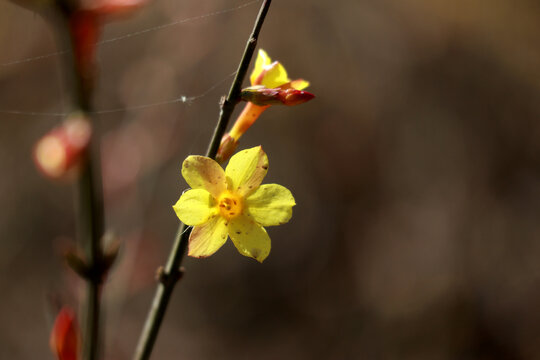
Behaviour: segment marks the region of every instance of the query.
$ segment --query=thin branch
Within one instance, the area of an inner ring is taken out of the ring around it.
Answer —
[[[176,234],[168,260],[164,268],[159,271],[159,283],[148,315],[135,352],[134,360],[145,360],[149,359],[175,285],[182,275],[180,268],[186,250],[189,237],[191,231],[185,224],[181,224]],[[265,0],[261,6],[253,29],[247,43],[234,80],[227,97],[222,101],[219,118],[207,151],[206,157],[215,158],[221,139],[224,134],[235,106],[239,101],[242,84],[255,50],[259,34],[272,0]]]
[[[88,360],[93,360],[97,358],[99,346],[100,308],[100,291],[104,269],[102,260],[103,256],[101,246],[102,228],[102,200],[99,196],[95,179],[98,177],[92,173],[98,165],[93,162],[89,150],[87,160],[83,166],[77,188],[78,192],[79,214],[82,231],[85,245],[86,265],[89,271],[89,275],[86,280],[87,282],[87,296],[84,308],[86,312],[84,321],[85,327],[83,346],[83,359]]]
[[[99,354],[100,306],[100,293],[103,276],[106,271],[102,246],[102,239],[104,231],[104,210],[101,173],[100,168],[100,145],[96,123],[92,121],[92,134],[89,145],[84,153],[76,186],[76,193],[77,229],[80,246],[84,249],[86,273],[83,277],[87,283],[86,300],[82,307],[84,314],[84,325],[82,357],[85,360],[96,360]],[[88,82],[80,73],[77,68],[74,51],[70,51],[66,61],[66,75],[73,98],[73,105],[75,109],[83,114],[85,118],[90,118],[92,112],[91,99],[91,87]],[[60,40],[68,44],[73,50],[73,42],[77,40],[67,36],[69,33],[69,13],[63,13],[59,16],[57,15],[53,17],[59,24],[58,28]]]
[[[269,8],[271,1],[265,1],[262,5],[251,35],[247,43],[234,80],[231,86],[228,96],[221,105],[220,116],[211,141],[207,150],[206,157],[215,158],[217,152],[221,141],[221,139],[224,134],[233,111],[236,105],[240,100],[240,95],[242,84],[246,74],[257,44],[258,36]]]
[[[89,272],[87,279],[87,298],[85,306],[85,334],[83,352],[83,360],[93,360],[97,358],[99,346],[100,300],[100,290],[105,269],[103,259],[102,239],[104,231],[103,216],[104,218],[102,187],[100,168],[99,149],[100,147],[96,129],[95,122],[93,122],[93,134],[83,162],[77,185],[79,221],[85,254],[86,265]],[[86,109],[83,108],[85,116],[89,116],[89,99],[82,98],[86,103]],[[79,102],[81,108],[85,103]]]

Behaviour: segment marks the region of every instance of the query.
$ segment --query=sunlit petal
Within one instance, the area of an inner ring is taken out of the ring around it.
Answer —
[[[308,87],[310,84],[309,82],[303,79],[297,79],[292,81],[291,82],[291,87],[297,90],[302,90]]]
[[[258,55],[255,62],[255,66],[250,76],[250,81],[252,85],[257,85],[256,83],[265,67],[271,64],[271,60],[267,53],[262,49],[259,49]]]
[[[266,73],[265,73],[260,84],[269,89],[276,88],[286,83],[290,82],[288,75],[283,65],[278,62],[274,62],[268,69]]]
[[[242,255],[254,258],[261,263],[269,255],[271,246],[271,241],[265,229],[247,216],[242,215],[230,221],[229,226],[229,235],[237,249]]]
[[[215,161],[207,157],[201,156],[193,156],[193,155],[186,158],[183,163],[182,170],[182,175],[191,188],[196,189],[204,189],[211,193],[213,197],[218,197],[226,188],[225,173],[219,164]]]
[[[244,213],[252,218],[258,223],[264,226],[271,226],[284,224],[289,221],[292,216],[292,208],[296,203],[290,191],[286,188],[277,184],[266,184],[260,186],[258,189],[246,198],[244,206],[245,208]]]
[[[237,193],[242,196],[247,196],[258,187],[267,173],[268,165],[268,159],[261,146],[260,146],[249,149],[240,151],[231,158],[225,172],[229,186],[229,190]]]
[[[216,215],[207,222],[202,225],[194,227],[189,238],[188,255],[194,257],[207,257],[215,253],[227,240],[227,226],[226,220],[221,217]]]
[[[179,219],[187,225],[199,225],[207,221],[213,215],[217,213],[217,210],[215,200],[209,192],[203,189],[191,189],[184,193],[173,207]]]

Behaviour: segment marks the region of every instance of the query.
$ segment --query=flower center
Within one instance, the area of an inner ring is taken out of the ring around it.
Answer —
[[[225,192],[218,198],[218,207],[220,212],[222,216],[228,220],[236,217],[241,214],[243,209],[241,197],[238,196],[229,192]]]

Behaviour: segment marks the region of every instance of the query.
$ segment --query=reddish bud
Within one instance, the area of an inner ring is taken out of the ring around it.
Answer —
[[[93,0],[95,1],[87,1],[85,4],[84,9],[95,13],[104,16],[119,16],[130,13],[130,12],[139,8],[145,4],[148,0],[97,0],[99,1]]]
[[[102,27],[102,23],[110,17],[124,15],[142,6],[147,0],[91,0],[89,1],[81,1],[74,6],[68,13],[69,28],[72,42],[75,63],[77,72],[83,82],[84,91],[89,91],[92,89],[95,72],[95,66],[97,45]]]
[[[61,125],[53,129],[47,134],[39,140],[34,149],[34,159],[36,164],[43,174],[51,178],[62,178],[77,169],[88,146],[91,135],[91,126],[87,119],[82,116],[75,115],[70,117]]]
[[[70,13],[69,18],[70,29],[74,50],[75,59],[77,63],[78,70],[83,77],[89,77],[93,75],[93,71],[96,49],[103,22],[107,17],[124,15],[142,6],[147,0],[94,0],[90,1],[82,1],[80,5]]]
[[[269,89],[259,86],[254,86],[242,90],[241,95],[242,100],[251,102],[258,106],[278,105],[294,106],[308,101],[316,97],[311,93],[306,91],[293,89],[289,87],[284,89],[281,88]]]
[[[221,143],[216,156],[216,161],[221,164],[222,163],[228,160],[232,155],[236,149],[238,145],[238,141],[228,134],[227,134],[222,137]]]
[[[285,105],[290,106],[298,105],[304,103],[313,99],[315,95],[311,93],[306,91],[293,89],[279,90],[278,96],[279,100]]]
[[[79,342],[79,335],[80,335],[75,313],[70,307],[63,307],[58,314],[56,318],[51,332],[50,341],[50,345],[52,352],[56,355],[59,360],[78,360]]]

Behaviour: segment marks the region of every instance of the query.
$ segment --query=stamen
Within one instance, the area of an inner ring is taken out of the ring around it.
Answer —
[[[230,192],[225,192],[219,197],[218,202],[218,206],[222,217],[229,220],[241,214],[242,212],[242,199],[237,195]]]

